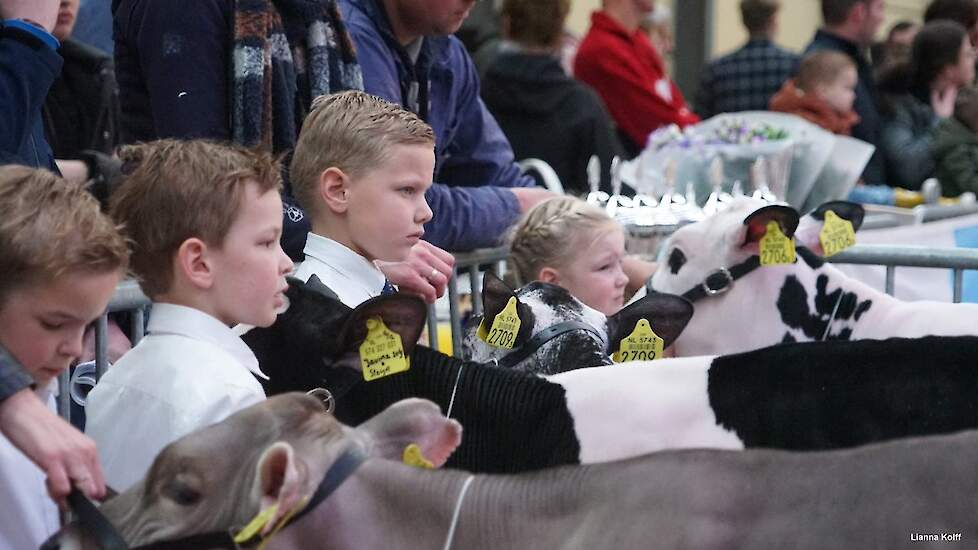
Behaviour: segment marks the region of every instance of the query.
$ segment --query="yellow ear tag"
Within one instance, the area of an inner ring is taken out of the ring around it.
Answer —
[[[760,257],[762,266],[774,265],[791,264],[795,262],[796,254],[794,240],[784,235],[781,230],[779,224],[775,221],[768,221],[766,233],[760,240]]]
[[[851,222],[836,215],[833,211],[829,210],[825,214],[824,224],[819,236],[820,241],[826,257],[834,255],[854,245],[855,243],[855,232]]]
[[[433,463],[424,457],[420,448],[417,444],[411,443],[404,448],[402,459],[403,463],[410,466],[427,469],[434,469],[435,467]]]
[[[516,337],[519,332],[521,324],[517,311],[517,301],[515,297],[511,297],[505,307],[495,318],[490,329],[487,332],[484,325],[485,319],[484,319],[477,332],[480,338],[490,345],[496,347],[506,349],[512,349],[515,343]]]
[[[654,360],[662,357],[664,346],[664,340],[654,333],[648,320],[642,318],[637,323],[633,331],[628,336],[621,340],[619,350],[613,354],[612,358],[614,362],[620,363],[628,361]]]
[[[364,380],[371,381],[410,369],[409,358],[405,356],[400,335],[389,330],[379,317],[374,317],[366,321],[368,333],[364,342],[360,345],[359,350]]]
[[[262,510],[240,531],[234,537],[234,543],[241,544],[250,540],[262,531],[265,526],[277,512],[278,504],[275,504]]]

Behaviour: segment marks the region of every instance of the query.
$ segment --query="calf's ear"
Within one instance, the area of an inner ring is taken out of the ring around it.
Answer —
[[[608,328],[609,355],[618,349],[620,341],[631,333],[640,319],[648,320],[653,330],[664,342],[664,346],[668,347],[676,340],[690,320],[694,311],[693,304],[683,297],[671,294],[655,292],[651,292],[646,296],[634,302],[608,318],[607,324]]]
[[[367,321],[372,318],[380,318],[388,329],[400,336],[405,356],[410,356],[422,333],[427,316],[427,307],[421,298],[404,293],[399,293],[390,295],[374,297],[362,303],[351,313],[341,330],[333,337],[343,344],[342,352],[356,352],[367,337]]]
[[[820,240],[820,234],[824,226],[825,216],[828,211],[832,211],[839,217],[852,223],[854,231],[858,231],[863,223],[865,215],[865,210],[863,206],[849,201],[831,201],[821,205],[802,219],[796,234],[797,243],[810,249],[818,255],[825,255]]]
[[[438,467],[444,464],[461,442],[462,427],[459,423],[444,416],[437,405],[427,400],[412,398],[397,402],[358,427],[356,431],[371,441],[371,455],[393,460],[401,461],[406,447],[412,443],[419,446],[424,457]]]
[[[777,222],[783,234],[790,238],[794,235],[799,223],[799,214],[795,209],[784,205],[767,205],[756,210],[744,218],[742,227],[735,228],[733,236],[733,244],[741,247],[753,254],[758,253],[760,239],[766,234],[768,223],[772,221]]]
[[[262,528],[261,533],[266,534],[272,530],[286,515],[290,515],[303,496],[300,491],[305,484],[304,476],[297,467],[294,451],[290,443],[279,441],[270,446],[262,453],[257,465],[256,488],[260,498],[260,504],[262,512],[276,505],[275,510]]]
[[[484,276],[483,283],[483,307],[484,311],[481,321],[488,331],[496,317],[506,306],[511,298],[516,298],[517,314],[521,322],[520,329],[514,343],[514,347],[519,347],[532,337],[532,332],[535,325],[535,319],[531,307],[520,300],[515,291],[511,289],[492,271],[487,271]]]

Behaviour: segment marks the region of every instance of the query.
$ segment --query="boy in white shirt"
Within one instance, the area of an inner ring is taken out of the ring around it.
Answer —
[[[81,354],[84,329],[103,312],[129,261],[127,245],[109,217],[101,214],[97,201],[81,187],[67,182],[47,171],[11,165],[0,167],[0,353],[4,362],[16,361],[31,378],[36,396],[48,407],[35,412],[27,421],[38,427],[64,422],[54,417],[57,375]],[[0,437],[0,550],[36,548],[60,527],[58,509],[45,487],[45,473],[5,436]],[[94,486],[101,484],[101,473],[96,463],[89,464],[79,455],[60,474],[69,478],[71,484],[92,495]],[[43,464],[43,453],[33,453],[34,459]],[[67,438],[75,436],[70,432],[60,432]],[[38,450],[26,447],[27,452]]]
[[[290,176],[293,192],[310,219],[312,227],[304,250],[305,258],[294,275],[305,282],[315,275],[348,306],[353,307],[374,296],[396,291],[375,262],[404,262],[424,233],[423,225],[433,216],[424,196],[433,179],[435,138],[431,127],[414,114],[397,105],[363,92],[353,91],[318,97],[304,122],[291,163]]]
[[[256,377],[264,377],[252,352],[229,327],[242,323],[267,327],[284,304],[285,276],[294,267],[279,245],[282,223],[280,166],[268,154],[201,141],[164,140],[122,149],[124,168],[132,168],[112,197],[112,213],[133,245],[132,266],[145,294],[153,300],[146,336],[110,369],[88,396],[86,432],[96,441],[108,484],[121,492],[142,478],[158,452],[169,443],[190,432],[216,422],[266,397]]]

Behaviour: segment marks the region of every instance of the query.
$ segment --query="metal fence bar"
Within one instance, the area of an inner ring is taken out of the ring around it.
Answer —
[[[434,305],[432,304],[427,307],[427,326],[429,347],[432,349],[438,349],[438,323],[436,310]]]
[[[97,319],[95,326],[95,348],[96,370],[96,380],[100,379],[108,367],[108,359],[107,355],[108,341],[108,318],[105,313]]]
[[[461,316],[458,306],[459,301],[458,282],[457,275],[453,273],[448,282],[448,289],[450,309],[449,308],[450,325],[452,336],[452,347],[453,355],[457,357],[461,357]]]
[[[978,249],[962,248],[934,248],[922,246],[866,245],[858,245],[826,259],[831,262],[867,265],[880,265],[886,267],[886,294],[894,295],[895,288],[895,267],[914,267],[944,269],[951,269],[953,273],[953,302],[959,303],[963,293],[963,270],[978,270]]]

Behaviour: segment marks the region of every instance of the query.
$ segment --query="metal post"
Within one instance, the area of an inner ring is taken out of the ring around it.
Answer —
[[[100,379],[108,367],[107,346],[108,348],[108,314],[104,313],[96,320],[95,331],[95,346],[96,368],[96,380]]]
[[[473,265],[468,270],[473,308],[473,315],[476,316],[481,315],[483,311],[482,290],[482,281],[480,272],[477,265]]]
[[[886,265],[885,286],[885,293],[891,296],[895,295],[895,272],[896,266],[892,265]]]
[[[131,323],[132,345],[134,346],[144,337],[145,317],[145,308],[140,307],[133,310],[131,316]]]
[[[65,369],[58,375],[58,391],[57,403],[58,415],[70,423],[71,419],[70,377],[69,374],[69,369]]]
[[[457,275],[453,273],[448,282],[450,324],[451,330],[452,346],[453,356],[457,357],[461,357],[461,328],[459,308],[459,296],[457,282]]]
[[[436,311],[434,303],[427,307],[427,323],[429,347],[432,349],[438,349],[438,324]]]
[[[963,270],[959,269],[953,269],[953,303],[960,303],[962,298],[963,282]]]

